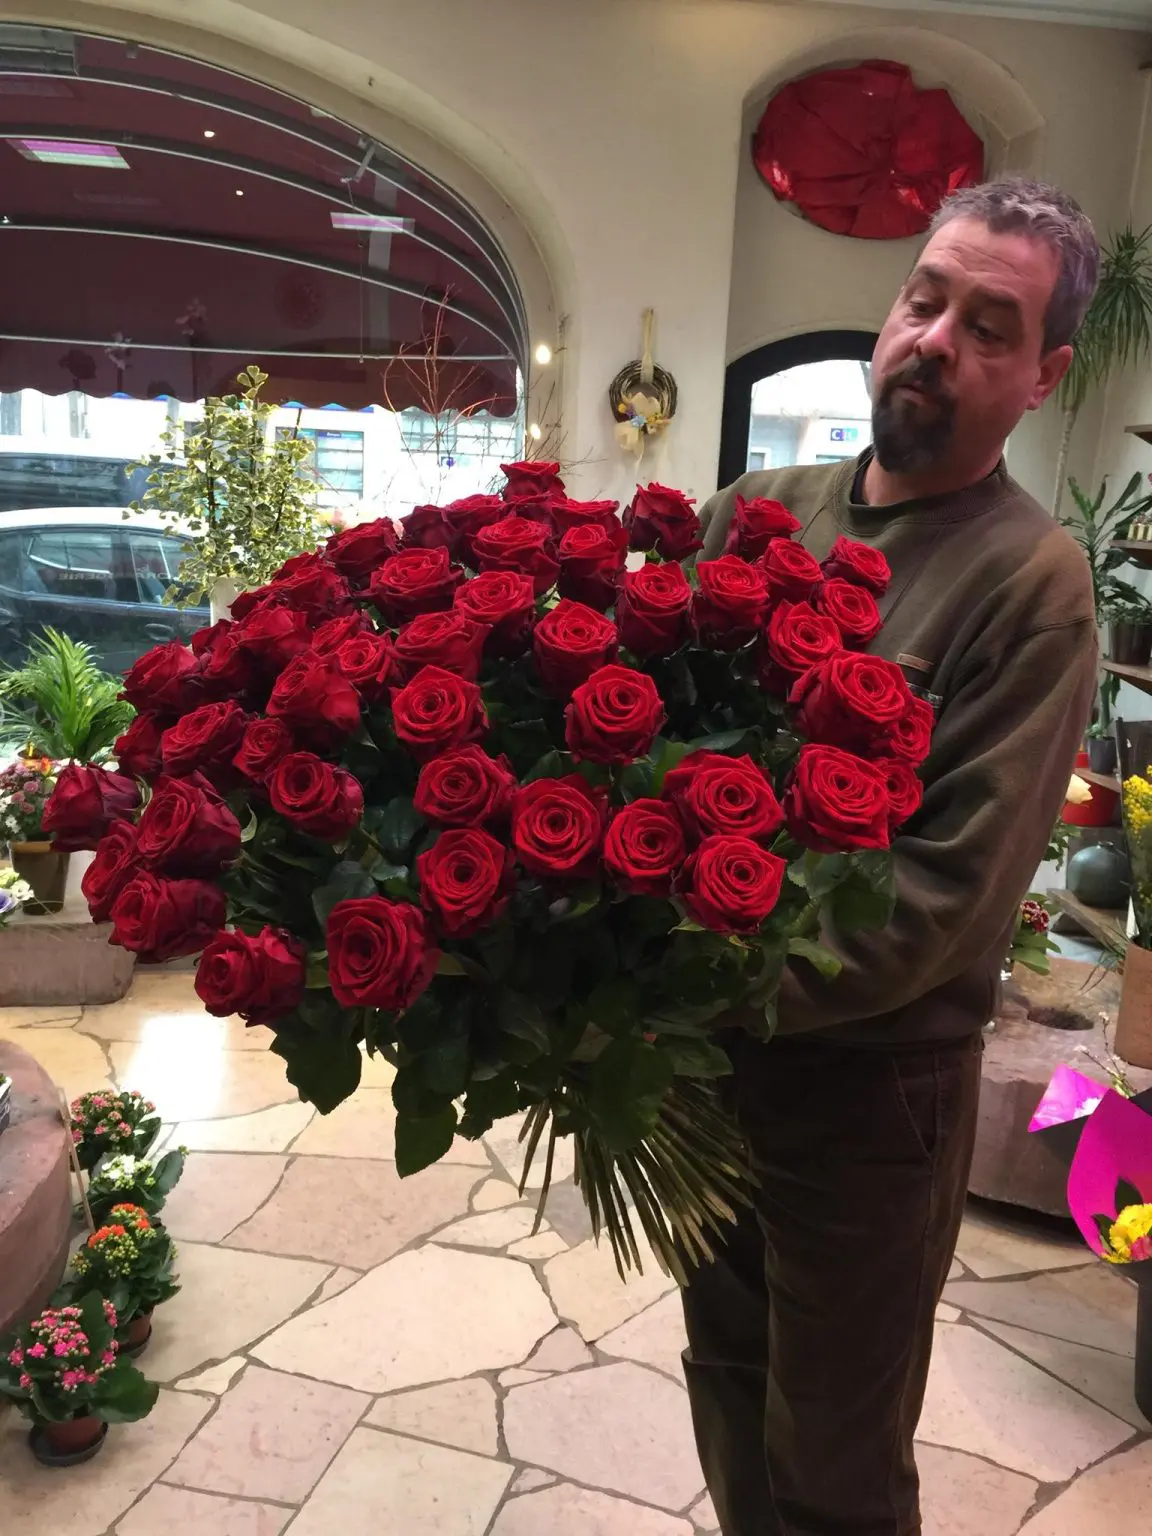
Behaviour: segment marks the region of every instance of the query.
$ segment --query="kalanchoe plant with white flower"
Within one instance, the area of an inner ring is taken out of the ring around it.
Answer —
[[[186,1153],[182,1147],[166,1153],[155,1165],[149,1160],[129,1154],[110,1157],[102,1162],[89,1183],[88,1202],[94,1219],[99,1223],[107,1221],[114,1206],[129,1203],[141,1207],[150,1218],[158,1215],[183,1172]]]
[[[155,1404],[159,1387],[145,1379],[129,1361],[120,1357],[115,1335],[118,1321],[114,1307],[93,1289],[76,1305],[47,1310],[6,1340],[0,1356],[0,1396],[10,1399],[23,1414],[39,1425],[61,1423],[90,1416],[108,1423],[136,1421],[146,1416]]]
[[[160,1128],[160,1120],[153,1103],[135,1090],[118,1091],[103,1090],[86,1093],[71,1103],[72,1134],[80,1167],[87,1171],[93,1169],[106,1156],[127,1153],[142,1155],[151,1147]]]

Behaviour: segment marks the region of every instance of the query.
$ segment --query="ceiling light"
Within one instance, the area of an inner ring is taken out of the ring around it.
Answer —
[[[389,215],[384,215],[354,210],[330,210],[331,226],[336,229],[363,231],[378,233],[405,234],[410,233],[415,229],[415,219]]]
[[[107,168],[129,168],[128,163],[114,146],[47,139],[13,139],[8,140],[24,158],[38,163]]]
[[[532,423],[528,428],[528,433],[531,439],[538,442],[542,439],[543,433],[541,427],[536,423]]]
[[[243,189],[236,189],[235,195],[238,197],[242,197],[245,195]]]
[[[203,137],[210,140],[216,136],[215,131],[210,129],[203,130]]]
[[[553,356],[552,350],[548,344],[541,343],[536,347],[534,356],[537,363],[542,366],[546,366],[551,363]]]

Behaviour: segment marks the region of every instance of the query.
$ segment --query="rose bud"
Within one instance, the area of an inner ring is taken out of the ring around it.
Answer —
[[[362,699],[372,703],[385,696],[388,686],[397,678],[397,667],[394,646],[390,636],[371,630],[362,632],[343,642],[331,655],[330,659],[335,668],[355,689]]]
[[[610,764],[626,763],[647,754],[666,717],[663,703],[653,680],[647,675],[622,666],[612,665],[600,668],[575,690],[566,711],[566,743],[575,759]]]
[[[517,860],[528,871],[546,879],[572,880],[591,877],[597,872],[607,816],[607,798],[605,792],[588,784],[582,776],[574,774],[557,779],[538,779],[518,789],[513,805],[512,844]]]
[[[548,504],[550,518],[557,535],[562,538],[566,533],[577,527],[598,526],[611,533],[623,526],[619,516],[619,502],[606,500],[578,501],[563,497],[553,497]]]
[[[705,839],[685,864],[678,886],[687,914],[704,927],[720,933],[757,933],[777,905],[789,864],[745,836],[717,835]]]
[[[556,697],[565,698],[596,670],[616,657],[618,636],[615,624],[591,608],[568,599],[562,599],[537,622],[533,635],[533,652],[543,686]]]
[[[276,676],[297,657],[311,648],[311,629],[307,616],[301,611],[270,603],[252,613],[236,626],[231,639],[240,652],[264,677]]]
[[[212,783],[233,782],[232,760],[243,738],[249,718],[235,701],[206,704],[184,716],[163,733],[161,744],[164,772],[171,776],[181,777],[201,770]]]
[[[615,612],[621,644],[640,658],[670,655],[685,643],[689,635],[693,592],[683,570],[677,563],[660,564],[649,563],[637,570],[624,573],[618,595]]]
[[[920,767],[930,755],[935,718],[933,708],[923,699],[912,696],[898,719],[881,734],[878,744],[887,756],[902,758],[914,768]]]
[[[821,566],[826,578],[844,580],[867,589],[877,596],[883,596],[888,589],[891,579],[891,570],[883,553],[869,545],[839,536]]]
[[[394,649],[396,666],[402,679],[409,680],[425,665],[434,665],[472,681],[477,680],[488,626],[476,622],[458,607],[449,612],[424,615],[410,621],[396,636]],[[457,593],[465,591],[470,583],[464,583]]]
[[[424,914],[414,905],[396,903],[378,896],[340,901],[332,908],[327,925],[330,987],[338,1003],[346,1008],[408,1009],[424,991],[436,972],[440,954],[431,941]]]
[[[241,827],[235,815],[203,779],[161,778],[138,823],[136,851],[140,863],[168,877],[214,876],[238,857],[241,847]]]
[[[359,727],[361,716],[360,699],[356,689],[338,670],[332,657],[324,658],[307,651],[296,658],[281,674],[273,689],[267,705],[267,715],[282,717],[301,738],[329,747],[351,734]]]
[[[342,841],[359,824],[364,804],[362,786],[351,773],[334,766],[307,752],[294,752],[280,759],[266,779],[266,786],[272,809],[297,830],[330,843]]]
[[[174,640],[154,648],[139,658],[125,674],[122,695],[138,710],[151,710],[159,713],[178,714],[197,701],[199,663],[192,651],[178,641]]]
[[[162,770],[161,743],[164,717],[145,712],[137,715],[127,729],[114,743],[113,753],[119,769],[126,774],[149,781],[159,775]]]
[[[476,745],[466,745],[436,756],[421,768],[414,797],[415,810],[430,824],[445,827],[469,827],[507,821],[518,782],[506,757],[493,758]]]
[[[530,643],[536,616],[534,585],[530,577],[515,571],[489,571],[470,578],[457,588],[454,600],[454,609],[486,627],[484,650],[497,657],[514,658],[522,655]]]
[[[384,517],[370,522],[349,527],[329,538],[324,549],[325,556],[341,574],[355,585],[363,584],[384,560],[397,553],[400,547],[400,536],[392,519]]]
[[[416,862],[423,906],[438,932],[448,937],[465,938],[493,925],[505,912],[512,890],[512,851],[477,826],[444,831],[430,849],[418,855]]]
[[[681,561],[703,546],[700,521],[694,509],[693,500],[684,496],[678,491],[651,482],[645,489],[638,486],[634,499],[623,515],[623,525],[628,533],[631,549],[639,551],[655,550],[664,560]]]
[[[296,749],[293,735],[284,721],[276,718],[258,718],[249,722],[238,750],[233,759],[233,765],[246,779],[260,785],[285,756]]]
[[[741,835],[759,841],[770,841],[784,825],[784,813],[775,793],[771,777],[747,755],[735,758],[708,751],[698,751],[689,755],[666,774],[662,790],[663,797],[675,805],[686,827],[698,839],[717,834]]]
[[[815,611],[810,604],[782,601],[774,608],[769,619],[759,662],[759,674],[762,685],[770,691],[787,697],[795,681],[812,667],[838,654],[844,649],[839,629],[832,619]]]
[[[71,852],[95,849],[113,821],[131,819],[140,801],[140,792],[136,781],[124,774],[104,769],[70,764],[60,771],[54,788],[44,807],[41,826],[56,851]]]
[[[121,890],[138,868],[136,849],[136,828],[128,821],[114,821],[98,845],[92,862],[82,877],[81,888],[94,922],[106,922],[110,916],[112,907]]]
[[[867,751],[883,739],[889,746],[884,755],[906,755],[890,737],[898,722],[908,715],[914,698],[899,667],[882,659],[853,652],[844,652],[812,668],[798,680],[790,695],[797,733],[811,740],[852,750]]]
[[[293,1012],[303,999],[306,977],[306,952],[303,944],[285,929],[265,925],[256,936],[239,931],[217,933],[205,946],[197,967],[194,987],[209,1014],[220,1017],[239,1015],[249,1025],[267,1025]]]
[[[839,577],[827,580],[817,589],[812,601],[816,611],[830,618],[840,630],[845,646],[852,648],[864,647],[874,639],[882,627],[882,618],[875,598],[865,588],[853,585]]]
[[[728,652],[739,649],[754,637],[762,622],[767,608],[768,592],[764,572],[735,556],[724,556],[716,560],[700,562],[696,567],[699,586],[693,598],[692,621],[700,644]]]
[[[403,550],[448,548],[452,541],[452,533],[444,519],[442,509],[437,506],[426,504],[415,507],[411,513],[400,519]]]
[[[508,505],[498,496],[479,494],[453,501],[442,509],[442,518],[450,537],[450,548],[454,556],[468,564],[473,566],[472,540],[481,529],[502,519],[508,512]]]
[[[626,561],[627,536],[619,522],[611,529],[592,523],[572,527],[564,534],[559,546],[560,571],[557,585],[560,595],[601,611],[615,603],[617,586]]]
[[[778,537],[788,538],[801,529],[801,523],[780,502],[764,498],[747,499],[736,494],[732,520],[729,526],[723,553],[727,555],[737,555],[748,561],[758,560],[765,554],[771,540]]]
[[[302,612],[313,626],[328,618],[350,611],[352,604],[348,581],[319,554],[308,554],[297,557],[282,570],[286,573],[272,579],[277,602],[291,610]]]
[[[217,885],[201,879],[164,879],[147,870],[140,870],[128,881],[117,897],[111,909],[113,928],[110,942],[135,953],[141,963],[155,963],[197,953],[226,922],[226,903],[224,895]]]
[[[392,702],[393,726],[397,738],[419,761],[424,762],[437,754],[479,739],[486,731],[488,723],[479,687],[438,667],[426,666],[403,688],[393,690]]]
[[[666,897],[670,894],[675,876],[686,859],[688,850],[683,826],[674,805],[654,799],[637,799],[616,813],[608,827],[603,854],[604,865],[615,884],[627,894]]]
[[[550,525],[521,516],[514,512],[479,530],[472,540],[472,549],[475,562],[480,571],[506,570],[517,571],[532,578],[535,594],[540,597],[555,584],[559,569]]]
[[[408,548],[387,560],[375,571],[367,595],[389,624],[398,625],[422,613],[448,610],[452,607],[455,590],[464,578],[464,571],[451,564],[447,548],[440,546],[433,548]]]
[[[772,600],[803,601],[809,599],[818,589],[824,578],[819,564],[811,553],[798,544],[784,538],[770,539],[765,555],[756,563],[766,577],[769,595]]]
[[[886,849],[890,844],[889,826],[890,808],[885,775],[864,760],[836,747],[812,745],[802,747],[783,803],[790,835],[804,847],[820,853],[832,854],[867,849]]]
[[[889,831],[894,832],[919,810],[922,803],[924,786],[910,762],[898,759],[889,758],[874,760],[871,765],[885,780],[889,802]]]
[[[506,479],[503,496],[506,501],[539,496],[565,496],[565,486],[559,474],[559,463],[543,461],[520,461],[499,466]]]

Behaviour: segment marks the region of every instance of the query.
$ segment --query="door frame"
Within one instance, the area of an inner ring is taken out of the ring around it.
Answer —
[[[732,362],[726,370],[717,483],[720,488],[729,486],[746,472],[753,387],[759,380],[797,366],[840,359],[870,361],[878,338],[875,332],[859,330],[823,330],[803,333],[759,347]]]

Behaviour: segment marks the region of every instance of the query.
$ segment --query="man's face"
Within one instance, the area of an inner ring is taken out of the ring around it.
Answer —
[[[1058,384],[1072,359],[1070,346],[1043,352],[1044,317],[1058,277],[1058,257],[1047,243],[1016,234],[994,234],[978,219],[954,219],[930,240],[883,327],[873,356],[873,422],[876,457],[883,469],[897,473],[982,463],[995,457],[1025,412],[1038,408]]]

